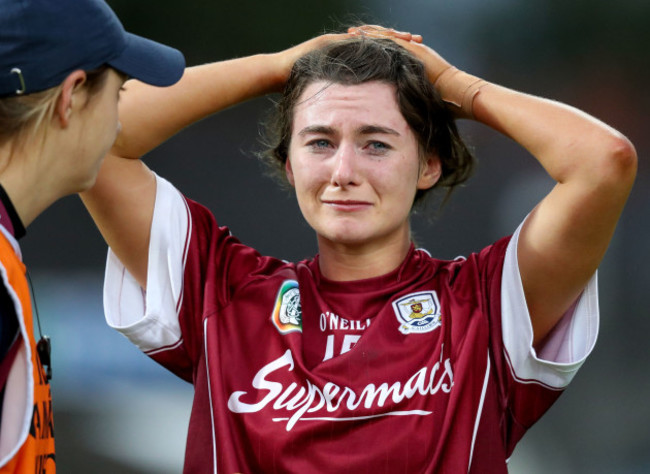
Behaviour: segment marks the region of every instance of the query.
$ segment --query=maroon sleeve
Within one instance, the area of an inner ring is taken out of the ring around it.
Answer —
[[[204,322],[206,318],[219,313],[220,309],[229,304],[235,292],[250,282],[266,273],[271,268],[282,263],[278,260],[262,256],[255,250],[244,245],[231,235],[228,228],[218,226],[212,213],[206,207],[186,198],[190,216],[190,234],[183,276],[183,291],[179,303],[179,321],[182,337],[182,344],[178,348],[155,355],[154,359],[186,380],[195,381],[195,371],[204,353]]]
[[[509,237],[500,240],[480,253],[478,257],[478,263],[482,277],[484,301],[489,325],[489,352],[492,363],[492,378],[494,385],[493,401],[502,413],[499,423],[506,450],[506,455],[510,456],[516,444],[530,427],[545,413],[561,394],[563,390],[550,387],[537,380],[520,380],[516,378],[508,357],[508,352],[504,347],[502,327],[502,279],[506,251],[510,241]]]

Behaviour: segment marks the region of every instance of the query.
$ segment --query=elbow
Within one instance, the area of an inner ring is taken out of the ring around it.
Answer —
[[[629,187],[633,184],[637,171],[637,154],[634,145],[623,135],[618,134],[611,139],[607,147],[606,152],[607,160],[609,163],[609,173],[613,179],[619,182],[629,183]]]
[[[631,188],[636,177],[637,169],[637,155],[634,145],[624,136],[616,132],[615,134],[609,135],[608,139],[601,143],[598,154],[599,158],[591,162],[590,171],[587,176],[591,176],[590,180],[600,189],[610,189],[610,191],[618,190],[626,194]]]

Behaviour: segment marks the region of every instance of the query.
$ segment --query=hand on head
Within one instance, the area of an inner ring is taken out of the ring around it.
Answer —
[[[281,53],[284,60],[279,62],[281,66],[281,72],[278,84],[283,86],[295,61],[302,56],[313,50],[324,46],[329,43],[356,36],[365,36],[373,38],[387,38],[416,43],[422,43],[422,36],[405,32],[398,31],[391,28],[387,28],[376,25],[362,25],[348,28],[347,33],[333,33],[321,35],[306,41],[286,50]]]
[[[364,25],[347,29],[351,36],[366,36],[372,38],[383,38],[390,39],[399,44],[423,62],[429,79],[436,87],[456,118],[473,118],[472,105],[473,98],[486,83],[478,78],[467,74],[455,68],[433,49],[423,44],[422,36],[374,25]]]

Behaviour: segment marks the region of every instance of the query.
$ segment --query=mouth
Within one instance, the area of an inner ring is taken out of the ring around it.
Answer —
[[[357,200],[323,200],[322,203],[326,206],[342,212],[353,212],[365,210],[371,207],[372,205],[370,202]]]

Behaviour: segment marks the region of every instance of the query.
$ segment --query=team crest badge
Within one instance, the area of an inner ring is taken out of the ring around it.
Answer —
[[[432,331],[441,325],[441,317],[440,305],[437,295],[435,291],[425,291],[406,295],[392,303],[395,314],[399,323],[399,329],[403,334],[416,333],[424,333]]]
[[[281,286],[278,292],[272,316],[273,323],[280,333],[285,334],[296,331],[302,332],[302,313],[301,308],[300,295],[297,281],[293,280],[285,280]]]

